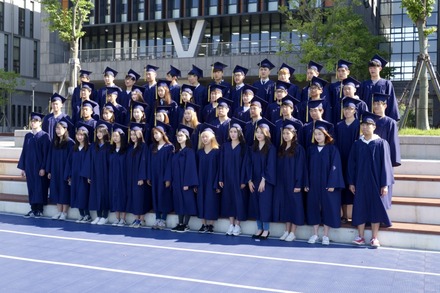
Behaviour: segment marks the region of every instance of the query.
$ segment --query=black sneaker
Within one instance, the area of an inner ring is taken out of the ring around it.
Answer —
[[[181,229],[182,224],[178,224],[170,230],[173,232],[175,232],[179,231],[180,227]]]
[[[33,212],[32,210],[27,213],[28,214],[23,215],[24,218],[28,218],[35,217],[34,210]]]
[[[39,211],[36,211],[34,212],[35,218],[39,218],[43,216],[43,213]]]
[[[207,226],[203,224],[202,224],[201,228],[197,231],[200,233],[206,233],[208,230],[208,226]]]
[[[177,229],[176,232],[181,233],[182,233],[186,232],[185,228],[186,230],[186,225],[181,224]]]
[[[213,231],[214,227],[213,225],[207,225],[207,232],[210,233],[214,233],[214,229]]]

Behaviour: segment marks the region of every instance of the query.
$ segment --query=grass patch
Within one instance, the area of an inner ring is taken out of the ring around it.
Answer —
[[[404,128],[399,131],[399,135],[406,135],[425,136],[440,136],[440,128],[431,129],[429,130],[422,130],[414,128]]]

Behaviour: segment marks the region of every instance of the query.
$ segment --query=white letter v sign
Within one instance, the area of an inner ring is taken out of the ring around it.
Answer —
[[[168,25],[175,48],[178,57],[197,57],[198,44],[201,42],[204,30],[205,30],[205,20],[197,20],[191,39],[188,50],[184,50],[183,46],[182,37],[177,27],[175,22],[168,22]]]

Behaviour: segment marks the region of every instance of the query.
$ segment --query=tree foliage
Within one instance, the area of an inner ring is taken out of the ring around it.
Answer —
[[[0,69],[0,106],[4,104],[6,96],[15,92],[17,87],[24,84],[24,82],[20,77],[20,75],[14,72],[3,71],[5,70],[4,69]]]
[[[285,41],[283,47],[285,53],[292,54],[297,54],[303,64],[311,60],[318,62],[324,65],[327,71],[334,72],[337,60],[344,59],[353,63],[350,74],[360,79],[366,78],[368,75],[367,62],[378,50],[379,43],[387,41],[382,37],[373,35],[365,24],[361,16],[355,13],[353,7],[360,4],[353,2],[348,4],[346,0],[333,0],[333,6],[324,8],[316,6],[316,1],[306,0],[290,0],[291,9],[285,6],[280,7],[280,12],[286,16],[286,25],[289,31],[297,32],[299,39],[299,44],[293,44]],[[385,57],[389,54],[385,52],[378,52]]]
[[[415,24],[419,23],[419,22],[423,23],[424,28],[423,30],[425,37],[435,32],[436,32],[437,28],[435,27],[426,28],[426,21],[431,15],[434,9],[434,5],[437,0],[422,0],[424,1],[416,0],[402,0],[402,4],[401,7],[405,8],[408,16]]]

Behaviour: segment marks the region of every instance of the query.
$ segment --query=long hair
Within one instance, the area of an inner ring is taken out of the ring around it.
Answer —
[[[132,155],[133,157],[136,156],[137,152],[141,149],[144,142],[143,132],[140,130],[130,130],[130,136],[131,138],[131,132],[134,132],[136,137],[136,142],[134,142],[130,139],[130,145],[133,145],[133,151]]]
[[[145,111],[140,110],[143,114],[141,119],[140,122],[141,123],[145,123],[146,121],[146,116]],[[130,112],[132,112],[131,115],[131,122],[136,122],[136,120],[133,116],[133,110]]]
[[[185,119],[184,115],[183,114],[182,120],[182,124],[190,127],[194,129],[201,123],[198,120],[197,113],[194,111],[189,109],[185,109],[184,114],[186,111],[190,111],[191,113],[191,118],[190,122],[187,122]]]
[[[187,138],[185,142],[185,147],[188,148],[192,148],[192,142],[190,138],[186,134],[182,132],[186,137]],[[182,149],[180,143],[176,142],[175,145],[175,151],[176,153]],[[179,130],[178,134],[180,132]]]
[[[104,107],[102,111],[102,117],[106,111],[111,112],[113,114],[109,121],[105,121],[113,124],[115,121],[115,113],[112,111]],[[105,119],[103,118],[102,118],[103,120]]]
[[[69,133],[67,127],[66,130],[64,134],[60,137],[57,136],[59,135],[55,135],[53,140],[53,144],[56,149],[62,149],[66,147],[69,140]],[[58,123],[57,125],[59,125]]]
[[[328,144],[332,144],[334,143],[334,139],[331,136],[326,130],[318,128],[314,129],[320,131],[324,134],[325,138],[324,144],[326,145]],[[317,144],[316,139],[314,139],[314,143]]]
[[[166,105],[170,105],[172,101],[171,95],[170,91],[168,87],[163,86],[165,93],[164,98],[161,98],[158,95],[156,101],[156,106],[160,106],[161,105],[160,100],[161,99],[163,100],[165,106]]]
[[[154,131],[158,131],[159,132],[163,135],[163,139],[165,142],[165,144],[171,144],[166,133],[160,128],[156,127],[154,127],[151,132],[152,140],[152,153],[154,154],[158,152],[158,143],[154,137]]]
[[[284,128],[283,131],[286,130],[290,131],[294,136],[293,137],[291,142],[291,146],[287,149],[286,150],[287,143],[284,139],[279,149],[278,154],[279,157],[285,157],[283,156],[291,157],[295,155],[297,146],[298,145],[297,140],[297,133],[295,130],[288,128]]]
[[[213,133],[209,131],[204,131],[199,135],[208,134],[210,136],[211,148],[214,149],[218,149],[219,147],[219,145],[214,134],[215,133]],[[198,149],[204,149],[204,145],[201,138],[200,140],[199,138],[199,142]]]
[[[241,149],[240,153],[241,157],[243,157],[246,151],[246,143],[243,132],[242,130],[236,127],[229,127],[231,128],[229,129],[234,128],[237,130],[239,144]],[[232,141],[229,134],[228,132],[228,140],[231,141]]]
[[[80,133],[83,134],[84,138],[84,150],[87,151],[89,146],[89,134],[83,130],[78,129],[76,133]],[[80,144],[78,140],[76,138],[76,134],[75,137],[75,144],[73,148],[74,151],[79,151]]]
[[[270,132],[267,128],[259,126],[258,127],[257,129],[260,129],[263,133],[265,139],[265,143],[262,149],[260,150],[259,147],[259,143],[258,139],[254,138],[254,143],[252,149],[255,153],[257,151],[261,151],[262,154],[265,155],[268,153],[270,145],[271,145],[271,137]]]
[[[126,152],[127,148],[127,139],[125,133],[115,132],[118,133],[119,133],[121,142],[120,141],[120,145],[119,154],[123,154]],[[115,144],[112,140],[110,147],[110,151],[111,153],[115,153],[116,151],[116,142]]]
[[[133,92],[131,92],[131,100],[134,101],[138,102],[145,103],[145,101],[141,93],[139,93],[135,91]],[[133,99],[133,95],[136,95],[136,99]]]
[[[159,114],[163,114],[164,118],[164,121],[161,121],[166,124],[170,124],[170,122],[168,114],[164,112],[157,112],[156,115]],[[154,117],[156,121],[159,121],[155,118],[157,117]]]
[[[103,136],[102,140],[105,146],[107,143],[108,145],[109,139],[110,141],[108,129],[100,125],[96,129],[96,133],[98,133],[98,131],[102,131],[103,132]],[[98,151],[100,150],[99,143],[98,139],[96,137],[95,144],[95,150]]]

